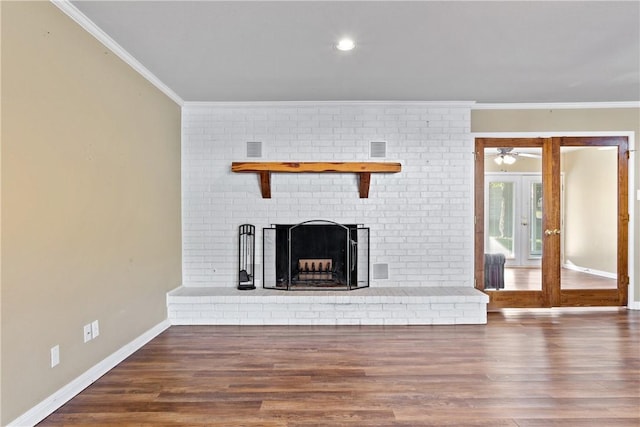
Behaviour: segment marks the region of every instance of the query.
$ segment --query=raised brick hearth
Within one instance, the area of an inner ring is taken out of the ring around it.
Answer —
[[[485,324],[488,296],[478,290],[467,287],[411,287],[367,288],[349,292],[341,291],[284,291],[259,289],[248,291],[240,291],[234,288],[190,287],[180,287],[167,294],[167,302],[169,319],[173,325],[388,325]]]

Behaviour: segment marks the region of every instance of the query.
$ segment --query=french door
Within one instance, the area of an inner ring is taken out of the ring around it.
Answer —
[[[626,305],[628,282],[628,143],[626,137],[560,137],[556,138],[476,138],[475,201],[475,286],[490,295],[489,309],[507,307],[594,306]],[[495,278],[495,254],[503,254],[506,259],[502,272],[504,285],[485,283],[485,276]]]
[[[506,265],[510,267],[519,267],[540,266],[542,253],[542,178],[540,173],[486,173],[484,200],[486,213],[484,218],[485,230],[485,253],[500,253],[505,255]]]

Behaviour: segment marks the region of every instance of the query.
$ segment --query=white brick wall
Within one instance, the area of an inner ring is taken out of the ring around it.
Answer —
[[[234,287],[237,279],[237,243],[238,225],[245,223],[254,224],[258,231],[256,258],[262,264],[262,228],[277,223],[296,223],[313,219],[325,219],[345,223],[360,223],[371,228],[371,263],[389,263],[389,280],[371,280],[371,287],[416,286],[472,286],[473,266],[473,140],[470,134],[470,104],[320,103],[316,104],[229,105],[225,106],[189,104],[183,108],[183,283],[187,286]],[[232,161],[255,161],[246,157],[246,141],[262,141],[264,161],[398,161],[402,163],[402,172],[397,174],[372,174],[369,199],[359,199],[357,177],[353,174],[271,174],[272,199],[262,199],[256,174],[230,173]],[[387,141],[387,159],[369,159],[370,141]]]

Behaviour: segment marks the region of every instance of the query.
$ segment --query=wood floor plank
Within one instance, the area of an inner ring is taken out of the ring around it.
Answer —
[[[567,418],[562,420],[534,419],[518,419],[517,422],[519,427],[604,427],[638,427],[638,418],[603,418],[595,419],[573,418]]]
[[[43,421],[40,425],[135,425],[139,426],[188,425],[267,427],[358,426],[470,426],[527,427],[550,426],[640,426],[640,313],[621,309],[552,309],[544,310],[509,310],[488,314],[488,325],[434,326],[271,326],[172,326]]]

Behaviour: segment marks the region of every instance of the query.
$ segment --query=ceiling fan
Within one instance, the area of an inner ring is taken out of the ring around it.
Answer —
[[[497,154],[488,154],[488,156],[495,156],[494,161],[499,165],[505,164],[510,165],[515,163],[518,157],[541,158],[541,155],[522,151],[516,152],[513,147],[505,147],[501,148],[497,148]]]

